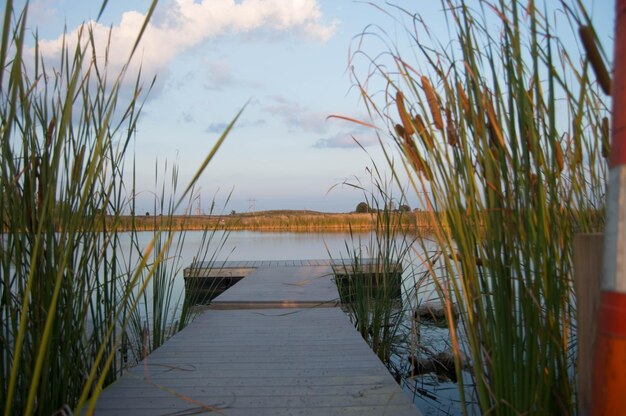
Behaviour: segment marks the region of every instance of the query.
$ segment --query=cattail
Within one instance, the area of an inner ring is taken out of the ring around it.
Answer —
[[[434,141],[427,128],[421,116],[418,113],[415,117],[414,122],[417,132],[425,146],[426,146],[427,150],[431,151],[434,146]]]
[[[53,117],[48,126],[46,132],[46,147],[50,146],[52,142],[52,138],[54,130],[56,123],[56,119],[57,118]]]
[[[612,81],[600,54],[594,37],[593,32],[589,26],[581,26],[579,29],[579,33],[588,58],[596,75],[597,80],[605,94],[611,95]]]
[[[468,98],[464,91],[462,86],[460,82],[457,82],[457,92],[459,101],[462,109],[465,114],[465,115],[469,115],[470,107]]]
[[[488,125],[492,142],[497,142],[503,149],[505,145],[503,137],[498,124],[498,121],[495,114],[495,110],[492,102],[488,95],[488,91],[485,89],[483,98],[487,112],[488,120]]]
[[[609,119],[605,116],[602,121],[602,156],[607,159],[610,155],[611,148],[610,139],[610,134]]]
[[[81,170],[82,172],[82,168],[85,152],[85,147],[81,147],[80,151],[78,153],[75,157],[74,161],[74,165],[72,171],[72,181],[75,182],[79,181]]]
[[[406,110],[405,104],[404,103],[404,99],[403,95],[401,91],[397,91],[396,96],[396,103],[399,115],[405,130],[406,134],[410,136],[415,133],[414,127],[411,121],[411,118]]]
[[[427,100],[436,128],[441,131],[443,130],[444,126],[436,94],[429,81],[427,77],[423,76],[421,78],[423,88],[425,92]]]
[[[400,124],[396,124],[394,127],[397,136],[406,140],[408,136],[407,137],[406,131],[402,125]]]
[[[563,171],[564,165],[564,157],[562,149],[560,144],[556,139],[554,142],[554,149],[557,166],[559,173]]]
[[[446,117],[446,131],[448,144],[453,147],[457,145],[458,141],[458,137],[457,135],[455,126],[452,117],[451,111],[449,107],[446,107],[445,111]]]
[[[581,132],[579,124],[579,118],[581,117],[576,117],[573,122],[573,134],[574,156],[573,161],[575,166],[582,163],[583,156],[582,155]]]
[[[420,155],[414,142],[410,139],[404,141],[403,146],[403,151],[405,155],[409,161],[416,172],[424,175],[427,180],[431,180],[432,176],[432,172],[429,167],[425,162]]]

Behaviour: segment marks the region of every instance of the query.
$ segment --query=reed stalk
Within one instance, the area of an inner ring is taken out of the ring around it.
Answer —
[[[542,3],[542,10],[533,2],[483,0],[478,2],[442,1],[442,6],[452,42],[435,39],[427,23],[420,16],[395,6],[394,10],[408,20],[406,31],[416,53],[416,63],[401,55],[395,47],[363,64],[372,70],[356,81],[372,114],[389,122],[389,133],[404,157],[409,180],[425,206],[436,207],[439,215],[432,214],[433,235],[441,255],[431,259],[430,271],[443,267],[443,273],[432,273],[448,306],[448,322],[455,354],[461,400],[467,403],[477,400],[483,414],[573,414],[576,408],[575,327],[575,300],[572,282],[572,238],[574,233],[602,230],[606,177],[604,134],[608,112],[606,100],[595,79],[586,56],[579,56],[575,38],[562,42],[563,24],[574,33],[583,25],[593,34],[593,26],[580,2]],[[460,365],[463,350],[469,351],[475,397],[466,397]],[[364,85],[375,85],[378,80],[384,85],[385,103],[377,104],[377,90],[366,89]],[[464,332],[458,333],[451,305],[458,304]],[[374,38],[387,40],[383,31]],[[354,54],[355,61],[369,54]]]
[[[343,306],[354,325],[383,363],[399,378],[402,371],[397,358],[406,348],[407,334],[404,330],[406,310],[408,305],[404,289],[405,280],[403,274],[412,241],[412,232],[404,226],[403,214],[411,215],[395,208],[404,204],[404,198],[394,199],[388,185],[383,181],[379,171],[375,169],[372,173],[373,189],[367,191],[360,185],[352,185],[363,190],[374,224],[368,240],[357,239],[350,229],[351,240],[346,242],[346,257],[341,260],[341,267],[335,269],[335,278]]]

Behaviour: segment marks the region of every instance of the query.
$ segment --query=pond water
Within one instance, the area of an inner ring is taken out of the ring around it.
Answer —
[[[225,237],[225,243],[218,253],[217,260],[229,260],[233,261],[248,260],[278,260],[311,259],[329,259],[329,251],[335,258],[346,253],[346,241],[351,242],[351,234],[342,232],[332,233],[308,233],[289,232],[217,231],[212,239],[212,244],[209,245],[209,252],[214,251],[216,243]],[[180,252],[183,262],[191,263],[201,247],[203,233],[199,231],[187,231],[182,251]],[[152,232],[138,232],[140,246],[146,247],[154,235]],[[354,238],[368,241],[371,233],[353,233]]]

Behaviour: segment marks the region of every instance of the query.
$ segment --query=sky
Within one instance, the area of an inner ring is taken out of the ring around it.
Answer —
[[[327,212],[350,212],[364,199],[363,191],[344,183],[370,185],[368,171],[375,164],[384,171],[386,162],[373,129],[327,116],[338,115],[365,120],[367,113],[350,73],[351,54],[362,47],[371,57],[386,50],[377,36],[367,36],[365,44],[359,35],[364,32],[383,31],[399,48],[411,53],[411,42],[396,21],[403,13],[381,1],[361,2],[342,0],[161,0],[145,34],[131,72],[140,64],[145,85],[156,75],[156,82],[146,101],[135,135],[133,146],[136,166],[137,207],[140,212],[152,210],[154,195],[176,165],[180,190],[184,188],[231,120],[245,106],[240,119],[198,182],[192,213],[207,213],[215,200],[218,210],[243,212],[276,209],[306,209]],[[65,26],[71,35],[83,23],[96,18],[102,3],[96,0],[35,0],[30,3],[29,28],[37,28],[43,53],[55,56]],[[99,39],[106,39],[109,26],[113,28],[111,52],[113,67],[122,63],[149,7],[149,0],[111,0],[96,27]],[[419,1],[399,0],[396,4],[422,14],[433,30],[444,38],[447,33],[439,1]],[[613,0],[589,1],[593,16],[613,23]],[[612,24],[601,27],[607,31],[599,36],[611,36]],[[367,62],[361,54],[358,62]]]

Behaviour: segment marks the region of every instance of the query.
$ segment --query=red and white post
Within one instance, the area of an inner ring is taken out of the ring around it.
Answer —
[[[609,163],[609,186],[606,207],[607,214],[604,245],[604,256],[601,297],[597,315],[597,327],[593,370],[591,408],[591,415],[613,415],[626,414],[626,0],[616,0],[615,46],[614,65],[612,88],[612,145]]]

